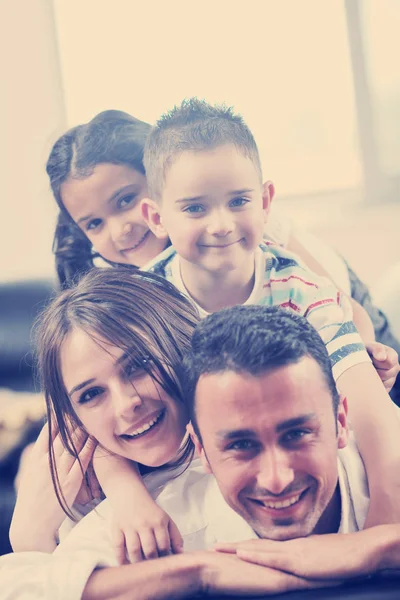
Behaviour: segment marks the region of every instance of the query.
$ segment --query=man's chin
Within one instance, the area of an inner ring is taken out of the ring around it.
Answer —
[[[309,528],[299,524],[295,524],[288,526],[278,526],[274,525],[268,527],[260,525],[260,523],[252,523],[251,525],[259,538],[272,540],[275,541],[285,541],[302,537],[308,537],[311,533]]]

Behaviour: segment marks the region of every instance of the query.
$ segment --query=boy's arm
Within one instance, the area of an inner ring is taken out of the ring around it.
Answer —
[[[382,523],[389,523],[400,522],[400,420],[398,416],[398,410],[389,397],[371,363],[362,363],[353,366],[342,373],[337,380],[337,388],[348,398],[350,420],[355,433],[357,444],[367,472],[371,501],[367,519],[365,527]]]
[[[356,301],[351,297],[345,294],[350,302],[352,310],[352,319],[369,354],[376,370],[386,389],[390,391],[394,384],[399,368],[398,358],[395,351],[391,348],[375,341],[375,332],[373,324],[370,317],[365,309]],[[286,247],[288,250],[294,253],[302,259],[306,266],[319,276],[327,277],[339,290],[340,288],[321,264],[308,251],[292,232]]]
[[[126,555],[132,563],[168,554],[171,552],[178,553],[182,551],[182,538],[175,524],[163,510],[158,506],[149,493],[145,486],[136,464],[122,457],[108,454],[105,450],[98,448],[95,453],[94,460],[94,466],[96,474],[101,486],[113,509],[114,516],[113,541],[119,564],[126,563]]]

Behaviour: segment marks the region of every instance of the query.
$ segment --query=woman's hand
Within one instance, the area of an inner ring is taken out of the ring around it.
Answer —
[[[48,450],[49,434],[47,423],[41,431],[35,444],[27,448],[22,457],[16,482],[17,488],[17,499],[10,530],[10,540],[14,551],[24,551],[33,550],[47,552],[53,551],[56,546],[56,534],[65,517],[65,513],[61,507],[55,493],[50,471]],[[52,426],[54,456],[61,489],[68,507],[72,507],[83,481],[82,469],[79,463],[64,447],[57,428]],[[96,444],[93,440],[81,432],[76,431],[74,435],[74,442],[78,451],[83,471],[85,472],[91,460]]]
[[[172,519],[149,497],[147,501],[139,506],[136,499],[135,506],[129,503],[125,514],[119,513],[112,526],[112,541],[115,548],[119,564],[132,563],[173,554],[181,553],[183,549],[183,541],[180,532]]]

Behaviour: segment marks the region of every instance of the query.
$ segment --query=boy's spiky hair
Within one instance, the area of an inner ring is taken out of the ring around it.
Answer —
[[[149,195],[153,200],[160,201],[162,197],[162,189],[168,169],[172,164],[176,156],[185,151],[200,151],[214,148],[226,144],[234,144],[239,151],[252,161],[259,172],[261,183],[262,177],[260,160],[257,145],[251,132],[241,116],[233,112],[232,108],[225,105],[211,105],[204,101],[196,98],[183,100],[180,106],[176,106],[170,111],[160,117],[147,139],[144,154],[144,162],[148,184]]]

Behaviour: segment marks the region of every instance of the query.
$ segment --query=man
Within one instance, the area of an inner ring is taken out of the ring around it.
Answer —
[[[168,483],[158,496],[159,503],[178,525],[185,542],[186,553],[132,565],[99,569],[116,565],[108,529],[110,513],[107,501],[80,522],[52,555],[30,553],[5,557],[2,564],[6,580],[1,582],[2,590],[12,590],[13,598],[23,597],[29,582],[30,598],[101,600],[107,598],[177,598],[200,592],[249,593],[272,593],[317,586],[356,575],[400,566],[399,526],[383,526],[361,532],[368,509],[368,494],[362,462],[348,432],[346,400],[338,396],[332,377],[328,355],[320,337],[307,321],[277,308],[253,307],[234,307],[208,317],[197,328],[182,376],[192,414],[193,436],[203,464],[215,476],[204,474],[196,460],[184,474]],[[331,548],[331,534],[357,532],[350,535],[334,535],[335,561],[328,565],[320,560],[321,547]],[[158,474],[149,483],[149,488],[156,496],[166,475]],[[302,552],[303,544],[307,544],[309,560],[300,563],[294,559]],[[277,551],[276,540],[289,540],[277,546],[288,547],[289,553]],[[354,554],[353,548],[358,548],[357,561],[349,562],[346,553]],[[212,548],[216,543],[221,553],[198,551]]]

